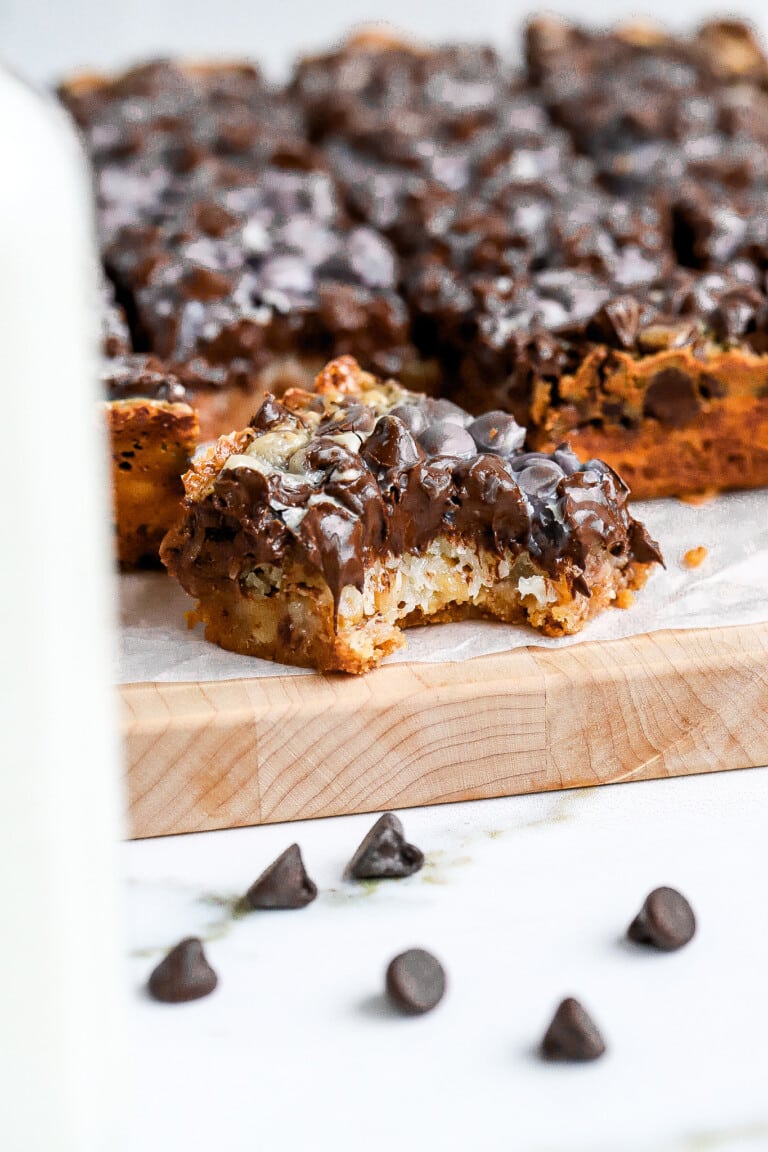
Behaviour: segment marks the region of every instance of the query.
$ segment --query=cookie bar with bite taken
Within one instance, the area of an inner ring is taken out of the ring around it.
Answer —
[[[404,627],[477,616],[531,626],[552,637],[577,632],[592,617],[644,583],[653,565],[662,561],[657,546],[627,509],[627,487],[607,465],[595,460],[582,465],[566,445],[549,454],[522,451],[525,432],[511,415],[493,411],[475,419],[452,403],[408,391],[392,380],[382,381],[362,370],[352,357],[342,357],[328,364],[316,380],[316,391],[290,390],[280,402],[268,397],[246,430],[219,439],[185,476],[185,513],[163,541],[160,558],[197,602],[189,623],[204,622],[207,638],[232,651],[325,670],[364,673],[404,644]]]

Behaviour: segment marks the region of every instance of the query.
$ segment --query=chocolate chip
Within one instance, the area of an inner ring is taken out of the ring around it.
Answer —
[[[692,377],[678,368],[667,368],[655,374],[652,378],[646,391],[643,410],[645,416],[657,419],[661,424],[675,428],[681,428],[693,421],[700,412],[700,402]]]
[[[367,405],[351,403],[346,407],[337,410],[333,416],[322,421],[318,426],[317,434],[334,435],[347,432],[357,432],[364,436],[368,436],[372,431],[375,425],[376,419],[375,413]]]
[[[386,978],[386,988],[388,996],[403,1011],[413,1014],[423,1014],[433,1009],[440,1001],[445,993],[446,981],[445,973],[441,964],[433,955],[422,949],[411,949],[394,958],[387,969]]]
[[[399,419],[391,415],[385,415],[378,420],[373,432],[361,449],[361,455],[366,462],[375,469],[406,468],[415,463],[422,458],[422,454],[410,433]]]
[[[435,422],[417,437],[419,444],[429,456],[450,456],[462,458],[469,458],[477,454],[475,442],[469,432],[456,423],[447,420]]]
[[[709,373],[703,372],[699,378],[699,389],[700,393],[705,399],[718,398],[722,398],[727,395],[728,391],[727,387],[721,380]]]
[[[598,1029],[584,1007],[575,998],[566,998],[558,1007],[542,1041],[541,1050],[542,1058],[552,1061],[571,1061],[578,1062],[594,1060],[602,1056],[606,1049],[604,1041]]]
[[[197,224],[206,235],[216,238],[221,238],[236,222],[236,218],[220,205],[214,202],[204,202],[198,205],[196,212]]]
[[[416,404],[401,404],[394,407],[390,410],[389,415],[398,418],[405,426],[412,435],[417,436],[426,429],[428,422],[427,417],[422,407]]]
[[[553,495],[560,481],[564,475],[563,469],[553,460],[542,459],[531,463],[522,469],[516,472],[516,478],[519,485],[527,495],[541,499],[545,499]]]
[[[246,899],[253,909],[297,909],[306,906],[316,898],[317,888],[306,872],[298,844],[293,844],[282,853],[262,874],[247,891]]]
[[[272,394],[267,394],[261,406],[250,422],[249,427],[259,431],[267,431],[277,425],[286,424],[297,426],[301,424],[301,420],[284,407]]]
[[[464,410],[452,402],[444,399],[426,398],[423,402],[423,408],[430,422],[440,421],[457,424],[464,428],[472,421],[472,417]]]
[[[632,941],[650,945],[664,951],[673,951],[682,947],[693,938],[696,928],[695,917],[691,906],[682,894],[670,887],[659,887],[649,894],[636,918],[630,924],[627,934]]]
[[[200,266],[195,266],[185,273],[182,282],[182,290],[185,295],[196,300],[207,301],[220,298],[229,294],[231,286],[227,277],[222,274],[211,269]]]
[[[597,312],[588,328],[588,334],[599,340],[602,336],[609,344],[625,349],[633,348],[637,338],[640,320],[640,307],[637,300],[630,296],[622,296],[608,302]]]
[[[731,291],[723,296],[711,317],[711,323],[716,339],[726,342],[734,341],[745,336],[759,311],[760,301],[759,293],[747,290],[741,291]]]
[[[396,274],[394,253],[386,240],[370,228],[361,227],[354,230],[349,236],[347,242],[347,259],[356,279],[366,286],[373,288],[391,288],[395,285]]]
[[[148,991],[154,999],[168,1003],[181,1003],[201,998],[210,994],[216,988],[218,981],[217,975],[208,962],[204,952],[202,942],[197,938],[191,937],[182,940],[171,950],[152,972],[148,981]]]
[[[525,438],[525,431],[510,414],[499,411],[492,411],[480,416],[469,425],[467,430],[472,437],[479,451],[507,456],[521,448]]]
[[[376,822],[358,847],[347,868],[348,874],[357,879],[399,878],[409,876],[421,869],[424,861],[423,853],[415,846],[406,841],[402,824],[394,813],[385,813]]]
[[[257,291],[262,299],[280,310],[287,309],[291,303],[305,298],[312,292],[313,286],[312,272],[307,263],[300,257],[286,254],[272,257],[262,265],[257,277]]]
[[[558,464],[563,470],[568,477],[581,469],[581,463],[578,457],[572,450],[568,444],[562,444],[551,454]]]

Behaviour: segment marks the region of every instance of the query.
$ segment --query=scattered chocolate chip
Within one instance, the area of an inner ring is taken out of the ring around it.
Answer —
[[[306,873],[299,846],[294,843],[282,853],[262,874],[249,889],[246,895],[247,902],[253,909],[296,909],[301,908],[312,902],[317,896],[317,887]]]
[[[208,962],[201,941],[197,938],[191,937],[182,940],[171,950],[152,972],[148,981],[148,991],[154,999],[168,1003],[178,1003],[190,1001],[204,997],[213,992],[218,982],[218,977]]]
[[[546,1032],[541,1045],[541,1054],[544,1059],[552,1061],[590,1061],[601,1057],[607,1048],[598,1029],[584,1007],[575,998],[567,998],[560,1003]]]
[[[446,979],[443,967],[433,955],[422,949],[411,949],[394,958],[387,969],[386,978],[386,988],[388,996],[403,1011],[414,1014],[423,1014],[433,1009],[440,1001],[445,993]]]
[[[629,927],[627,934],[632,941],[650,945],[664,951],[673,951],[682,947],[690,941],[695,934],[696,924],[694,913],[686,898],[675,889],[668,887],[659,887],[651,892],[646,899],[640,911]]]
[[[425,859],[420,849],[406,841],[402,824],[394,813],[385,813],[376,822],[361,843],[351,859],[347,869],[348,874],[356,879],[400,878],[410,876],[422,868]]]

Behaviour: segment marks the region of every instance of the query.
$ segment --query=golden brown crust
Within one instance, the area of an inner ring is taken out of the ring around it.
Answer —
[[[534,448],[547,451],[566,439],[582,459],[602,458],[622,476],[637,499],[756,487],[768,485],[768,357],[738,349],[714,349],[702,360],[688,349],[668,350],[641,357],[597,346],[585,358],[576,373],[559,381],[557,402],[552,405],[552,386],[544,380],[535,383],[531,400],[529,440]],[[668,372],[687,382],[685,404],[654,416],[648,413],[650,387]],[[605,417],[605,404],[613,401],[620,405],[625,418],[620,424]]]
[[[114,525],[118,558],[122,566],[131,567],[149,563],[156,564],[161,540],[179,514],[183,490],[181,478],[196,447],[198,436],[198,417],[189,405],[140,399],[108,402],[104,405],[110,439],[111,469],[114,503]]]

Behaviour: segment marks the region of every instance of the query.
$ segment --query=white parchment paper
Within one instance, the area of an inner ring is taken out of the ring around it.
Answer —
[[[768,620],[768,490],[724,495],[699,506],[672,500],[637,503],[633,509],[661,545],[668,566],[656,572],[629,610],[608,610],[576,636],[559,639],[544,638],[531,629],[489,622],[468,622],[410,629],[407,633],[407,646],[387,662],[461,660],[524,646],[555,646],[618,638],[660,630],[734,625]],[[313,673],[304,670],[225,652],[204,640],[201,626],[189,631],[183,614],[193,603],[167,575],[155,573],[119,576],[121,627],[117,682],[222,680],[235,678]],[[700,546],[709,550],[701,567],[691,570],[681,563],[685,551]]]

